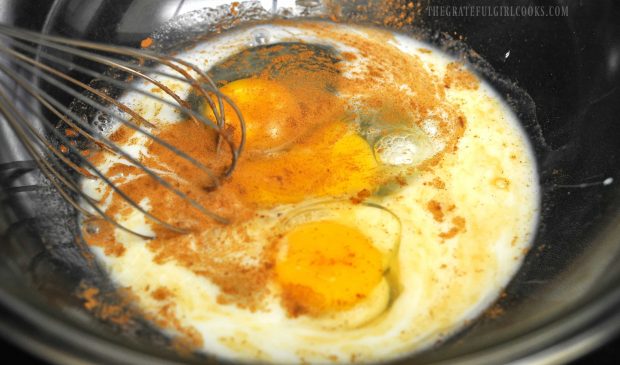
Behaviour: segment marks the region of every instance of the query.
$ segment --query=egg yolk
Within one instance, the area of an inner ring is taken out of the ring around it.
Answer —
[[[294,95],[283,85],[275,81],[259,78],[247,78],[230,82],[221,88],[220,92],[231,98],[243,115],[246,131],[245,135],[247,150],[266,150],[276,148],[297,138],[303,130],[300,106],[297,102]],[[240,130],[238,116],[226,102],[224,109],[226,122],[235,127],[233,137],[238,144],[240,138]],[[203,113],[210,118],[214,119],[213,113],[209,105],[205,103]]]
[[[296,227],[285,236],[286,250],[282,258],[277,260],[275,268],[276,278],[282,289],[283,304],[293,316],[302,314],[317,315],[347,309],[366,298],[380,281],[383,275],[382,260],[381,254],[373,245],[370,239],[355,228],[333,221],[318,221],[304,224]]]
[[[310,137],[278,154],[264,158],[243,161],[232,176],[233,184],[237,184],[245,200],[263,206],[271,206],[281,203],[293,203],[301,201],[308,197],[337,196],[356,193],[364,189],[373,190],[376,183],[378,165],[371,148],[363,138],[348,129],[347,123],[335,122],[320,126]]]

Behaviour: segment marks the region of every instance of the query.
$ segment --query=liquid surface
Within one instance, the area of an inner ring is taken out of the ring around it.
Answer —
[[[437,343],[480,314],[499,294],[518,268],[530,243],[538,208],[536,171],[529,146],[513,115],[492,90],[463,65],[413,39],[375,29],[309,22],[284,22],[231,31],[177,55],[206,69],[240,108],[246,121],[246,149],[233,175],[214,191],[211,178],[158,144],[122,127],[110,134],[128,152],[215,213],[232,220],[229,225],[221,225],[190,206],[123,159],[101,151],[90,159],[147,211],[191,233],[179,235],[153,223],[98,180],[83,180],[83,189],[102,202],[102,209],[130,228],[156,238],[149,241],[97,221],[97,230],[85,230],[84,236],[119,287],[128,288],[137,306],[169,335],[185,339],[194,349],[228,359],[282,363],[339,363],[379,361],[401,357]],[[226,154],[217,154],[214,131],[135,93],[129,93],[121,98],[157,127],[152,132],[217,171],[228,163]],[[208,118],[214,114],[190,89],[169,79],[165,82]],[[239,124],[232,110],[224,108],[231,138],[240,141]],[[255,34],[261,34],[261,44],[256,44]]]

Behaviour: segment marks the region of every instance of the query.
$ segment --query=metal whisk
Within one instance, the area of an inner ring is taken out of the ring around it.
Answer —
[[[142,50],[50,36],[0,25],[0,55],[6,62],[0,62],[0,72],[7,77],[0,80],[0,112],[44,174],[67,202],[88,217],[97,215],[121,229],[145,238],[149,238],[124,226],[105,213],[98,205],[96,200],[84,193],[79,186],[79,179],[84,177],[100,179],[132,206],[151,220],[174,231],[183,233],[184,230],[162,220],[143,208],[126,194],[85,157],[59,126],[69,128],[91,145],[117,154],[210,218],[225,224],[228,219],[214,213],[175,187],[115,144],[82,113],[67,105],[67,101],[73,100],[94,112],[104,114],[111,120],[144,135],[188,161],[200,171],[210,176],[214,190],[222,180],[233,172],[245,141],[245,128],[243,118],[239,110],[229,98],[218,91],[216,84],[198,67],[179,59]],[[196,123],[202,123],[216,132],[218,153],[222,145],[227,145],[232,161],[222,173],[217,174],[202,163],[150,132],[155,126],[130,107],[118,101],[118,96],[130,90],[183,113]],[[158,75],[187,84],[209,107],[214,120],[192,109],[191,105],[158,79]],[[225,131],[224,104],[228,104],[237,115],[241,137],[237,145]],[[143,80],[153,86],[149,88],[137,87],[136,80]],[[17,89],[23,90],[21,97],[15,97]],[[163,97],[152,91],[154,87]],[[97,85],[103,83],[105,88]]]

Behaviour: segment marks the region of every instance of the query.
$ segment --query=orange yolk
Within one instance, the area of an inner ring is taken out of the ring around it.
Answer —
[[[281,203],[293,203],[301,201],[308,197],[337,196],[356,193],[364,189],[373,190],[377,179],[377,164],[372,150],[366,141],[354,132],[350,131],[344,122],[326,124],[318,128],[312,135],[288,149],[268,157],[243,161],[233,175],[233,182],[238,184],[245,200],[263,206],[271,206]]]
[[[317,221],[297,226],[285,236],[287,246],[284,256],[278,260],[275,267],[276,279],[283,291],[282,297],[286,308],[293,314],[305,314],[316,315],[350,308],[368,296],[378,284],[383,276],[382,255],[373,245],[370,239],[355,228],[332,221]]]
[[[275,81],[256,78],[247,78],[234,81],[227,84],[220,89],[222,93],[231,98],[242,114],[245,122],[246,134],[246,145],[248,150],[267,150],[276,148],[294,140],[303,132],[301,110],[294,96],[286,87]],[[227,124],[234,126],[233,137],[238,144],[240,137],[239,117],[229,105],[225,104],[224,111]],[[208,105],[205,105],[204,114],[213,119],[213,113]]]

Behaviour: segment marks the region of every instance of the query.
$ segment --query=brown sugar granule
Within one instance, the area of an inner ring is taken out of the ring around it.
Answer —
[[[151,293],[151,295],[155,300],[162,301],[167,299],[174,295],[173,294],[168,288],[164,287],[160,287]]]
[[[76,137],[78,134],[79,133],[75,130],[70,128],[67,128],[65,131],[65,136],[70,137]]]
[[[356,196],[350,198],[350,201],[355,204],[358,204],[362,202],[367,198],[371,196],[371,192],[367,189],[363,189],[356,194]]]
[[[109,320],[109,321],[120,325],[125,324],[129,322],[129,315],[127,311],[123,306],[119,305],[112,305],[106,304],[101,306],[98,312],[99,317],[104,320]]]
[[[456,62],[452,62],[447,65],[446,72],[444,78],[444,86],[447,88],[465,89],[470,90],[474,90],[478,89],[479,85],[479,81],[477,77],[467,70],[466,70],[462,64]]]
[[[105,255],[110,255],[115,257],[119,257],[123,255],[125,253],[126,249],[124,245],[120,244],[110,244],[112,245],[107,245],[104,250]]]
[[[316,315],[321,314],[322,308],[317,308],[316,306],[308,305],[304,305],[306,302],[311,303],[316,303],[321,301],[315,298],[318,295],[311,289],[301,285],[289,284],[282,289],[284,289],[281,296],[281,300],[283,305],[286,310],[288,315],[294,318],[303,315]],[[300,298],[308,298],[304,301],[300,300]]]
[[[84,306],[87,310],[91,310],[96,307],[100,303],[97,299],[97,295],[99,294],[99,289],[94,287],[89,287],[81,293],[81,294],[85,301]]]
[[[439,238],[440,237],[444,239],[448,239],[452,238],[465,229],[465,219],[461,217],[458,216],[454,218],[453,217],[452,222],[453,226],[447,232],[443,232],[439,234]]]
[[[439,178],[434,178],[431,182],[432,185],[438,189],[445,189],[446,187],[444,182]]]
[[[153,43],[153,39],[149,37],[148,37],[144,39],[143,39],[140,44],[141,48],[146,48],[150,47]]]
[[[354,53],[348,52],[344,52],[343,51],[342,56],[346,61],[352,61],[357,59],[357,57]]]
[[[397,183],[399,186],[403,187],[407,185],[407,180],[403,177],[399,175],[395,177],[396,184]]]
[[[77,297],[84,300],[84,308],[101,320],[110,322],[121,326],[129,324],[132,317],[126,306],[128,302],[125,298],[124,290],[119,290],[119,293],[122,299],[118,302],[118,296],[115,294],[111,295],[103,292],[98,288],[83,282],[81,282],[77,292]],[[110,297],[114,297],[116,301],[111,300]]]
[[[109,137],[110,140],[115,143],[120,144],[126,143],[133,134],[133,130],[123,125],[116,129]]]
[[[496,305],[493,306],[486,311],[486,316],[490,318],[491,319],[496,319],[503,315],[505,311],[504,310],[502,307],[496,304]]]
[[[438,222],[442,222],[444,218],[444,214],[442,210],[441,205],[440,203],[434,200],[430,200],[427,204],[427,208],[431,213],[433,216],[434,220]]]
[[[237,1],[233,2],[232,1],[230,8],[230,13],[234,16],[236,16],[238,14],[238,10],[239,2],[235,2]]]

